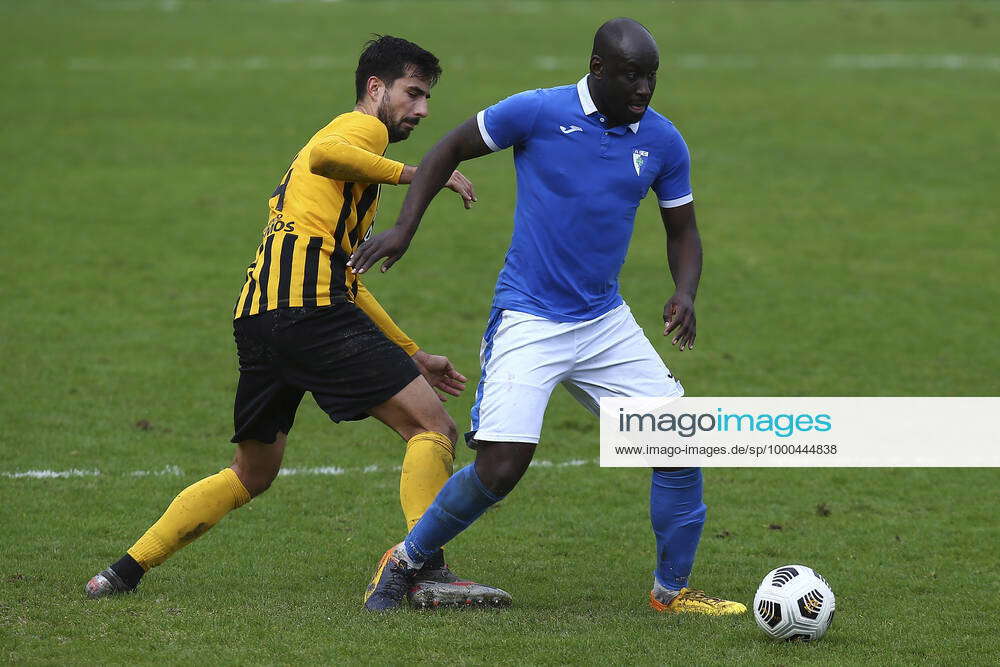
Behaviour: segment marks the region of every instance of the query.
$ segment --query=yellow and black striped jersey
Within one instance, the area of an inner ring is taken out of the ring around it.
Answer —
[[[387,336],[412,355],[418,348],[394,323],[346,265],[349,256],[370,231],[376,213],[381,183],[398,183],[404,164],[381,157],[388,145],[388,130],[376,117],[354,110],[337,117],[316,133],[296,155],[268,202],[268,217],[254,261],[247,268],[245,281],[234,311],[236,319],[283,307],[324,306],[348,300],[355,301]]]

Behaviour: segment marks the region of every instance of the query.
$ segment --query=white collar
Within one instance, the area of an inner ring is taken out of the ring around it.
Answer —
[[[584,114],[588,116],[598,111],[592,99],[587,82],[587,75],[577,82],[577,89],[579,98]],[[628,125],[628,127],[633,133],[637,133],[640,122],[636,122]]]

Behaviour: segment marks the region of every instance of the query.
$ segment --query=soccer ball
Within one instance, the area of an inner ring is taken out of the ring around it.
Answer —
[[[809,567],[795,564],[778,567],[765,576],[756,593],[753,604],[755,620],[764,632],[775,639],[811,641],[820,639],[831,625],[835,610],[835,597],[827,581]]]

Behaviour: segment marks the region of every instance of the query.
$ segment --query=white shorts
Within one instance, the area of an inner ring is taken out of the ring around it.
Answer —
[[[624,304],[590,321],[562,323],[522,312],[496,309],[492,312],[481,347],[481,376],[472,410],[471,432],[465,438],[486,442],[538,443],[547,402],[556,384],[561,383],[579,402],[596,416],[599,412],[599,398],[604,397],[652,396],[678,397],[684,394],[683,386],[671,374],[635,320],[628,306]]]

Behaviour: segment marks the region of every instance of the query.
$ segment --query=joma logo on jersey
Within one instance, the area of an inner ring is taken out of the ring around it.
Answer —
[[[641,170],[645,163],[646,159],[649,155],[648,151],[636,149],[634,150],[632,155],[633,163],[637,176],[641,174]]]

